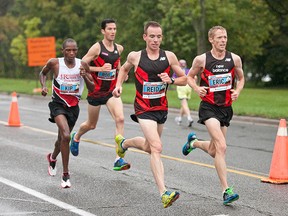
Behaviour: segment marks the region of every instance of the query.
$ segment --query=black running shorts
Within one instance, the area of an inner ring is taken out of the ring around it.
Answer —
[[[55,123],[55,122],[54,118],[59,115],[61,114],[65,116],[67,118],[68,124],[70,128],[73,128],[78,118],[80,110],[78,104],[77,106],[69,107],[66,105],[52,101],[53,102],[49,102],[48,107],[49,105],[50,113],[50,118],[48,119],[50,122]]]
[[[112,94],[111,92],[108,96],[99,98],[89,97],[88,95],[87,99],[88,103],[93,106],[105,105],[110,98],[114,96]]]
[[[199,109],[199,118],[198,123],[203,124],[205,125],[205,121],[211,118],[215,118],[215,119],[219,120],[220,123],[222,127],[224,126],[228,127],[233,116],[233,111],[232,106],[226,107],[221,107],[214,105],[211,104],[204,101],[201,101]]]
[[[155,121],[159,124],[164,124],[166,122],[168,113],[167,111],[151,111],[149,112],[145,112],[136,116],[135,114],[130,115],[131,119],[136,122],[138,122],[138,118],[143,119],[149,119]]]

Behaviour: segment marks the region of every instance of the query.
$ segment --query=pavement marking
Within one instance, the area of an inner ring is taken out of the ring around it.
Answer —
[[[268,175],[261,173],[258,176],[257,172],[249,170],[241,169],[239,169],[234,167],[232,168],[227,168],[227,172],[233,173],[241,175],[259,179],[267,178]],[[203,163],[185,159],[178,158],[162,154],[161,157],[167,159],[196,165],[215,169],[215,166],[213,165]],[[99,141],[95,141],[87,139],[82,139],[81,137],[81,141],[84,141],[90,143],[108,147],[113,148],[115,148],[115,145],[110,144]],[[57,136],[57,133],[44,130],[27,126],[21,126],[31,130]],[[135,152],[143,154],[149,154],[143,151],[131,148],[127,151]],[[0,124],[7,124],[7,122],[0,121]]]
[[[213,165],[203,163],[185,159],[183,159],[162,154],[161,157],[167,159],[181,162],[186,163],[192,164],[204,167],[212,168],[215,169],[215,166]],[[268,176],[257,175],[259,174],[253,174],[254,171],[246,170],[242,170],[234,168],[227,168],[227,172],[233,173],[241,175],[255,178],[260,179],[266,178]],[[94,144],[100,145],[108,147],[115,148],[115,146],[110,144],[98,141],[94,141],[87,139],[80,139],[83,141],[88,142]],[[129,148],[128,152],[129,151],[135,152],[143,154],[149,154],[145,152],[137,149]],[[263,175],[265,175],[264,173]]]
[[[96,216],[96,215],[85,211],[77,208],[78,207],[73,206],[61,201],[48,196],[32,189],[26,187],[4,178],[0,176],[0,182],[1,182],[9,186],[22,191],[26,193],[41,199],[57,206],[61,208],[69,211],[82,216]]]
[[[192,161],[190,160],[177,158],[165,155],[162,155],[162,158],[166,158],[172,160],[178,161],[186,163],[188,163],[200,166],[211,168],[215,169],[215,166],[213,165],[203,163],[199,162]],[[252,171],[248,170],[246,172],[238,170],[227,168],[227,172],[233,173],[250,177],[261,179],[267,177],[258,175],[252,173]]]
[[[21,107],[18,109],[22,110],[35,112],[40,113],[38,112],[43,113],[47,113],[48,111],[47,110],[43,110],[35,109],[27,107]]]
[[[221,214],[219,215],[211,215],[214,216],[230,216],[225,214]]]

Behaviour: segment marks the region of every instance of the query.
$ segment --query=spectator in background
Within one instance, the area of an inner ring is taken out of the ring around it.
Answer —
[[[192,88],[187,84],[186,86],[178,86],[176,87],[177,95],[179,99],[181,102],[181,104],[179,116],[176,117],[175,120],[178,125],[181,125],[183,117],[186,116],[187,118],[187,126],[190,127],[191,127],[193,123],[193,119],[192,119],[188,103],[189,99],[190,100],[192,92]],[[183,59],[179,60],[179,62],[181,68],[185,73],[186,77],[189,71],[189,68],[187,68],[187,64],[185,60]],[[177,77],[175,73],[174,72],[173,77]]]

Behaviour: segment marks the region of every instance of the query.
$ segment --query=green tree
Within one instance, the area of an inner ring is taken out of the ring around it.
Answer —
[[[10,7],[14,4],[14,0],[0,0],[0,17],[5,15]]]
[[[25,20],[24,23],[25,28],[24,32],[24,36],[23,34],[20,34],[13,39],[11,43],[10,53],[13,55],[13,59],[16,61],[21,61],[19,62],[23,65],[26,65],[28,57],[27,56],[27,46],[26,39],[29,38],[38,37],[40,34],[41,33],[38,27],[40,23],[41,22],[39,18],[38,18],[35,17],[30,20]]]
[[[161,0],[159,6],[162,11],[166,11],[163,21],[166,31],[168,30],[169,38],[168,42],[173,50],[178,53],[183,53],[182,56],[193,58],[196,54],[203,53],[206,46],[208,46],[207,35],[209,28],[215,25],[222,25],[228,30],[228,48],[242,56],[248,62],[253,59],[255,55],[262,53],[263,49],[261,45],[268,40],[271,35],[275,33],[275,18],[271,15],[267,9],[267,5],[260,0],[256,1],[244,0],[240,1],[222,0],[207,1],[201,0],[178,0],[176,5],[173,0]],[[190,47],[190,49],[186,51],[185,47]],[[204,47],[204,38],[207,44]],[[237,9],[241,7],[241,11]]]
[[[163,15],[161,11],[156,7],[158,0],[153,1],[141,0],[128,0],[124,1],[114,0],[109,1],[88,1],[89,3],[84,7],[89,8],[97,8],[96,12],[89,10],[85,10],[87,18],[92,16],[95,21],[89,25],[93,25],[93,31],[92,35],[94,38],[90,40],[89,48],[95,41],[102,40],[103,37],[100,30],[100,24],[103,19],[107,18],[111,18],[116,20],[117,24],[117,34],[115,42],[120,44],[124,46],[124,50],[121,56],[122,63],[125,61],[127,56],[130,51],[143,49],[145,47],[145,43],[142,38],[144,25],[148,20],[154,20],[160,22]],[[134,79],[133,73],[130,73],[129,80],[130,81]],[[97,17],[97,11],[99,11],[98,15]]]
[[[0,76],[15,77],[15,71],[19,71],[18,76],[24,77],[30,69],[25,62],[24,53],[22,42],[35,31],[37,36],[56,36],[57,56],[61,54],[59,49],[64,39],[70,37],[75,39],[78,43],[79,48],[78,57],[82,57],[93,43],[102,39],[100,28],[100,22],[106,18],[115,18],[118,27],[116,41],[124,46],[124,51],[121,57],[123,62],[130,51],[144,48],[145,44],[142,38],[144,23],[150,20],[155,20],[162,24],[164,37],[162,48],[174,51],[179,58],[185,58],[189,65],[196,55],[204,52],[211,48],[207,38],[207,32],[213,25],[223,25],[228,31],[228,49],[238,54],[242,57],[245,67],[245,72],[252,72],[255,76],[271,75],[275,86],[287,81],[287,61],[285,57],[287,52],[287,7],[287,1],[259,0],[215,0],[211,1],[207,0],[130,0],[112,0],[108,1],[98,0],[31,0],[27,1],[19,0],[0,0]],[[37,19],[39,21],[38,25],[31,24]],[[13,57],[8,50],[12,49]]]
[[[109,1],[88,1],[89,3],[85,6],[87,9],[85,15],[94,19],[93,23],[93,27],[89,27],[93,29],[93,40],[90,41],[96,42],[102,39],[102,35],[100,31],[100,23],[103,19],[108,18],[112,18],[116,20],[117,24],[117,34],[115,42],[120,44],[124,46],[124,51],[122,55],[122,58],[124,61],[129,51],[143,49],[144,40],[142,39],[144,23],[150,20],[161,21],[163,14],[156,6],[159,0],[150,1],[144,0],[127,0],[123,1],[115,0],[111,0]],[[97,11],[88,10],[88,8],[95,8]]]
[[[269,10],[274,14],[277,20],[276,27],[274,28],[278,29],[279,27],[279,31],[276,31],[276,34],[272,35],[270,39],[262,46],[263,50],[262,54],[256,56],[253,69],[254,73],[254,79],[258,84],[262,76],[269,75],[273,80],[265,85],[274,86],[282,86],[287,87],[288,79],[288,72],[287,74],[288,66],[288,61],[287,57],[288,49],[287,43],[288,44],[288,1],[278,1],[266,0],[267,5],[269,6]]]
[[[11,70],[10,72],[9,68],[14,68],[14,61],[11,61],[12,57],[12,55],[8,52],[12,38],[16,36],[19,31],[18,20],[11,16],[1,16],[0,19],[0,76],[3,77],[13,77],[15,72],[15,71]]]

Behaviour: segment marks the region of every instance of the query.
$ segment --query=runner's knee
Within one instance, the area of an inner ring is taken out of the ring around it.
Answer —
[[[87,121],[89,122],[86,122],[82,123],[80,127],[89,129],[90,130],[94,130],[96,127],[96,123],[94,123]]]
[[[161,143],[155,142],[151,145],[150,144],[150,148],[151,152],[162,153],[162,143],[160,142]]]
[[[115,121],[117,125],[125,124],[124,123],[124,116],[117,116],[116,118],[115,116]]]
[[[70,134],[65,132],[65,134],[64,132],[61,136],[61,139],[62,143],[69,143],[70,141]]]

